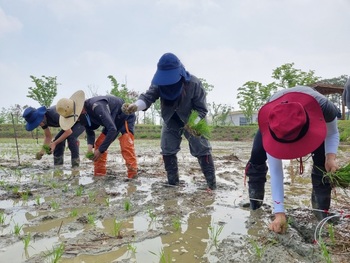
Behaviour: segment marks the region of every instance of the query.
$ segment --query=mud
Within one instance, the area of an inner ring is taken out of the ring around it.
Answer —
[[[84,158],[84,145],[81,151],[81,166],[77,169],[71,169],[68,151],[63,167],[53,167],[52,156],[45,155],[41,161],[34,159],[39,146],[33,142],[20,142],[18,161],[15,144],[2,142],[0,156],[0,214],[4,219],[0,227],[0,262],[147,262],[181,262],[200,263],[211,262],[338,262],[350,262],[350,234],[349,219],[343,216],[349,214],[349,191],[338,189],[333,193],[332,210],[339,222],[331,228],[327,221],[323,226],[315,219],[310,206],[310,160],[305,160],[305,173],[299,176],[299,163],[295,161],[285,161],[284,166],[286,177],[285,191],[289,225],[286,235],[280,235],[270,232],[267,227],[272,218],[270,186],[266,185],[265,203],[260,210],[249,211],[247,191],[243,181],[244,167],[249,157],[251,142],[212,142],[218,189],[214,191],[205,191],[205,181],[196,158],[189,154],[187,140],[183,141],[178,157],[182,184],[177,187],[167,187],[165,174],[157,140],[138,140],[136,144],[140,172],[136,179],[127,182],[124,164],[117,143],[109,149],[108,176],[94,177],[91,161]],[[339,153],[339,163],[344,164],[349,160],[350,150],[348,146],[341,146]],[[321,240],[325,245],[325,249],[320,248]],[[29,245],[25,247],[25,240],[29,240]]]

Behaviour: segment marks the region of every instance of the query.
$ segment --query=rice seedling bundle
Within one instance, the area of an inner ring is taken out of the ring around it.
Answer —
[[[332,173],[330,172],[325,173],[324,176],[325,177],[329,180],[330,184],[334,187],[347,188],[350,186],[350,163],[348,164],[347,164],[338,169],[337,171]]]
[[[192,135],[195,136],[202,136],[206,138],[207,139],[209,139],[211,135],[211,128],[208,124],[204,118],[199,120],[199,122],[197,123],[195,123],[197,118],[199,116],[197,111],[192,110],[187,123],[184,128],[186,130]]]
[[[94,156],[94,153],[92,152],[87,152],[85,156],[86,158],[92,160]]]
[[[51,154],[51,149],[49,145],[45,144],[41,147],[44,149],[44,150],[46,154]]]

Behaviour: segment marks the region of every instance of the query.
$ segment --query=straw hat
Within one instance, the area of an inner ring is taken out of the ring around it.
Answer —
[[[56,110],[59,114],[60,115],[59,122],[60,126],[63,130],[67,130],[71,128],[79,118],[80,115],[84,105],[85,99],[85,95],[84,91],[80,90],[76,92],[68,99],[66,98],[60,99],[56,105]]]

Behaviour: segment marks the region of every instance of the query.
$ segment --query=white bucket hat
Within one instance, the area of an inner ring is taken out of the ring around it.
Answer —
[[[71,128],[75,123],[78,119],[84,106],[85,99],[85,95],[84,91],[80,90],[76,92],[69,98],[70,99],[64,98],[59,100],[56,105],[56,110],[59,114],[60,115],[59,122],[60,126],[63,130],[67,130]]]

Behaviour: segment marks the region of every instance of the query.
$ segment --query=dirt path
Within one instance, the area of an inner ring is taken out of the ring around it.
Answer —
[[[331,262],[349,262],[350,244],[350,234],[349,219],[343,218],[333,227],[334,235],[330,235],[326,224],[320,231],[310,209],[309,200],[311,188],[307,161],[304,176],[297,175],[298,163],[291,161],[285,162],[286,180],[286,204],[288,208],[289,227],[286,235],[278,235],[267,231],[267,225],[271,220],[271,197],[268,183],[267,190],[266,203],[262,209],[251,211],[245,207],[248,203],[246,189],[243,184],[243,171],[250,152],[251,142],[212,142],[214,159],[217,171],[218,191],[212,192],[201,190],[205,182],[196,159],[190,156],[186,140],[178,156],[180,167],[180,178],[185,183],[179,187],[164,187],[165,175],[157,141],[136,141],[140,173],[136,180],[126,181],[125,169],[117,144],[110,149],[108,175],[104,177],[93,177],[91,162],[83,158],[80,169],[70,170],[68,154],[64,167],[58,170],[53,170],[51,156],[45,156],[42,161],[32,160],[38,145],[27,143],[21,143],[21,166],[18,167],[16,152],[13,144],[1,144],[0,195],[0,222],[2,214],[4,221],[0,226],[0,262],[54,262],[55,256],[61,259],[57,262],[199,262],[328,262],[319,245],[314,243],[315,235],[318,240],[320,235],[325,243]],[[348,193],[338,190],[337,201],[332,203],[334,212],[342,211],[349,213]],[[340,163],[345,163],[349,158],[350,149],[342,148],[339,155]],[[30,240],[27,248],[25,250],[25,240]]]

